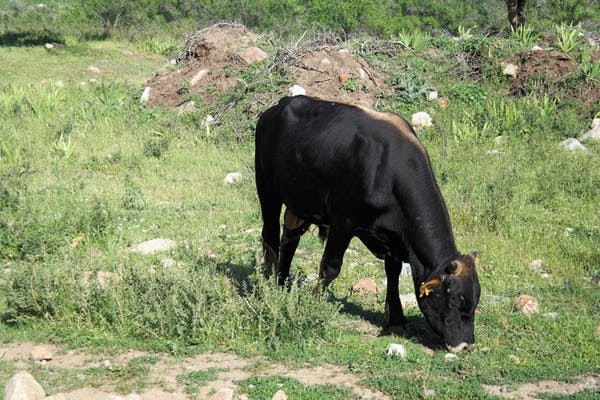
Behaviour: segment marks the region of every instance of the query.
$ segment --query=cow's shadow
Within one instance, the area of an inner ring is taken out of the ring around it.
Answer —
[[[418,343],[433,350],[438,350],[444,348],[441,338],[436,334],[428,324],[423,315],[410,315],[406,316],[406,326],[402,329],[395,329],[391,331],[384,328],[385,320],[385,316],[383,312],[378,312],[366,309],[360,305],[352,302],[347,299],[336,299],[342,304],[341,312],[351,315],[359,317],[380,328],[379,336],[398,336]]]

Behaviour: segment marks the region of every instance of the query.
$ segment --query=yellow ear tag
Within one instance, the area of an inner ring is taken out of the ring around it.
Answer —
[[[419,293],[419,297],[421,298],[429,295],[430,291],[431,292],[433,291],[423,283],[422,282],[421,287]]]

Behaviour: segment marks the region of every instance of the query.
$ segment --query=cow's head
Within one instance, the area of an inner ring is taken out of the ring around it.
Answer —
[[[428,322],[437,333],[442,336],[447,347],[454,352],[466,349],[471,350],[474,346],[474,314],[480,295],[480,287],[475,267],[475,260],[476,252],[471,254],[463,255],[454,260],[440,273],[435,273],[422,283],[419,289],[419,305]]]

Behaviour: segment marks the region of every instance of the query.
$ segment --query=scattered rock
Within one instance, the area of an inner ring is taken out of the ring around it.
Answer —
[[[544,266],[544,261],[541,259],[537,259],[535,260],[534,260],[529,263],[529,267],[532,271],[537,272],[541,271],[543,266]]]
[[[52,352],[50,350],[47,346],[35,346],[32,350],[30,356],[33,361],[38,361],[36,362],[44,361],[48,361],[52,360],[53,356]]]
[[[224,388],[219,390],[208,399],[211,400],[232,400],[233,398],[234,392],[232,389],[228,388]]]
[[[591,141],[600,141],[600,125],[594,127],[590,130],[579,137],[578,139],[580,142]]]
[[[144,90],[140,98],[140,101],[143,103],[147,103],[150,98],[151,87],[147,86]]]
[[[556,312],[548,312],[543,314],[543,317],[548,318],[554,320],[558,318],[559,314]]]
[[[531,50],[532,51],[541,51],[545,50],[541,47],[537,45],[536,45],[532,47]]]
[[[434,397],[436,395],[436,391],[433,389],[425,389],[424,392],[424,397]]]
[[[428,91],[426,95],[427,102],[428,101],[432,101],[438,98],[438,92],[436,91]]]
[[[190,100],[178,106],[177,109],[178,114],[183,114],[194,111],[196,107],[195,106],[195,102],[191,100]]]
[[[368,278],[363,278],[353,285],[352,288],[353,291],[358,293],[358,295],[362,297],[376,294],[378,291],[378,287],[376,283],[372,279]]]
[[[255,47],[248,47],[239,54],[240,58],[248,65],[261,61],[268,57],[268,54],[259,48]]]
[[[341,73],[338,77],[339,82],[342,84],[343,84],[348,81],[351,77],[349,74],[345,73]]]
[[[157,238],[132,246],[125,251],[132,253],[144,255],[151,255],[156,253],[170,250],[177,246],[173,240],[161,238]]]
[[[306,90],[301,86],[297,85],[293,85],[293,86],[289,88],[288,93],[289,96],[305,95],[306,94]]]
[[[231,172],[233,173],[228,173],[224,179],[224,184],[229,185],[234,185],[239,184],[242,180],[242,174],[239,172]]]
[[[399,356],[406,359],[407,353],[405,348],[402,344],[392,343],[388,346],[387,351],[387,356],[390,357]]]
[[[506,137],[502,135],[501,135],[494,137],[494,142],[495,144],[499,144],[503,143],[506,139]]]
[[[286,400],[289,398],[283,390],[278,390],[274,395],[271,400]]]
[[[14,375],[8,382],[5,387],[4,394],[4,400],[42,400],[45,396],[45,392],[41,385],[35,380],[31,374],[25,371],[21,371]]]
[[[578,140],[574,138],[570,138],[560,142],[559,146],[563,148],[572,152],[580,151],[585,152],[587,151],[587,148]]]
[[[515,355],[514,354],[510,354],[509,356],[508,354],[508,358],[516,364],[520,364],[521,362],[519,358]]]
[[[447,107],[448,103],[448,98],[444,96],[439,99],[439,101],[441,108],[445,109]]]
[[[412,115],[411,119],[412,125],[416,128],[421,128],[428,127],[432,126],[432,118],[428,113],[424,112],[417,112]]]
[[[567,236],[568,237],[573,233],[574,229],[570,227],[566,227],[568,228],[565,228],[564,232],[564,236]]]
[[[95,74],[99,74],[101,72],[99,68],[92,65],[90,65],[89,67],[88,65],[87,71]]]
[[[444,358],[446,362],[452,362],[457,360],[458,358],[459,357],[455,354],[451,353],[446,353],[448,354],[445,354]]]
[[[539,306],[537,300],[533,296],[527,295],[520,295],[516,300],[516,309],[526,316],[530,316],[531,315],[539,312]]]
[[[519,68],[517,65],[510,63],[508,63],[504,65],[503,74],[511,77],[516,78],[519,70]]]
[[[201,69],[190,81],[190,85],[193,86],[197,84],[203,78],[208,74],[208,70],[204,69]]]
[[[494,149],[487,152],[488,155],[492,155],[499,156],[503,154],[500,150]]]
[[[600,118],[594,118],[592,121],[591,126],[589,126],[593,129],[599,127],[600,127]]]

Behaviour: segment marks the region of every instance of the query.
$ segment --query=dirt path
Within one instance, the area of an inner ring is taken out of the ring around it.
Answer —
[[[53,375],[71,375],[80,376],[91,368],[109,368],[115,369],[127,366],[130,361],[144,357],[157,356],[158,362],[148,362],[150,372],[143,389],[135,393],[138,397],[130,397],[142,400],[184,400],[190,398],[208,399],[219,390],[232,389],[236,395],[233,399],[243,399],[244,394],[239,392],[236,382],[254,376],[281,376],[295,379],[306,385],[323,385],[328,384],[351,388],[361,399],[378,400],[390,400],[389,396],[372,390],[361,385],[358,377],[348,373],[338,366],[326,365],[294,369],[280,364],[267,364],[264,358],[243,358],[236,355],[223,353],[202,354],[192,357],[179,358],[165,354],[159,355],[137,351],[131,351],[116,355],[90,354],[75,350],[65,350],[56,346],[44,345],[52,354],[52,359],[43,363],[43,368],[53,371]],[[61,400],[106,400],[114,396],[121,396],[126,399],[127,393],[117,393],[115,382],[108,379],[93,388],[87,387],[59,393],[47,393],[51,395],[59,395]],[[12,343],[0,347],[0,359],[13,362],[16,368],[27,370],[31,363],[31,352],[37,345],[30,343]],[[186,385],[177,378],[193,372],[217,370],[216,378],[203,382],[190,397],[186,392]]]

